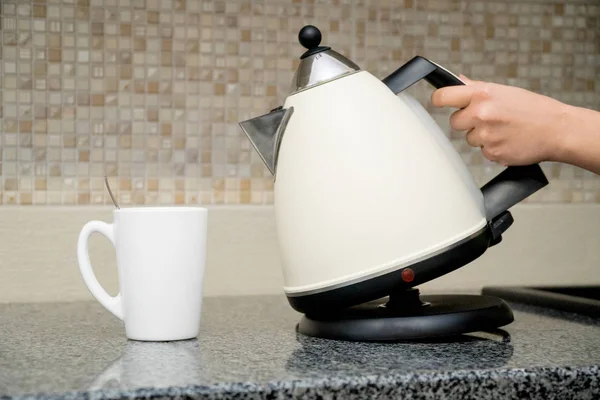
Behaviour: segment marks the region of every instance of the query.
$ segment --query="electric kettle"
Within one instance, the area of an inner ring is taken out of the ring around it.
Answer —
[[[405,89],[423,79],[435,88],[464,84],[457,76],[430,60],[416,56],[384,79],[380,80],[328,46],[321,46],[321,33],[315,26],[307,25],[299,31],[299,41],[307,49],[292,80],[291,92],[281,106],[263,115],[246,120],[239,124],[273,176],[275,221],[282,263],[285,294],[292,308],[303,313],[334,311],[378,299],[398,289],[409,289],[460,268],[484,254],[488,248],[500,243],[503,232],[514,222],[508,209],[547,185],[548,181],[539,165],[508,167],[480,189],[449,140],[431,116]]]

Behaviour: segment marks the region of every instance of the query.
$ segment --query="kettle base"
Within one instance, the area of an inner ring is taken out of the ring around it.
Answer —
[[[317,315],[303,315],[297,327],[297,331],[304,335],[329,339],[352,341],[411,341],[456,336],[468,333],[494,330],[513,322],[514,318],[512,311],[506,302],[499,298],[481,295],[430,295],[420,296],[416,288],[392,295],[388,298],[374,301],[329,314]]]

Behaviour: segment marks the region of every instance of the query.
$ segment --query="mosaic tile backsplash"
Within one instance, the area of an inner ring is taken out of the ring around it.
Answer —
[[[600,109],[600,3],[596,0],[559,1],[417,0],[105,0],[1,0],[0,77],[0,202],[4,204],[39,205],[111,204],[102,179],[106,173],[120,204],[265,204],[273,202],[273,180],[236,123],[266,112],[284,102],[302,49],[297,40],[299,28],[312,23],[323,31],[323,41],[381,79],[418,53],[470,78],[515,85],[555,97],[570,104]],[[544,164],[552,185],[527,200],[531,202],[600,202],[600,177],[567,165]],[[435,110],[428,106],[431,88],[421,83],[408,90],[433,112],[481,185],[501,169],[483,158],[478,149],[470,149],[460,132],[451,132],[448,122],[449,110]]]

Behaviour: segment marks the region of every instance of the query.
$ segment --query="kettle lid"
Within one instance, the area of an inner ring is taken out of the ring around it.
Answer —
[[[301,45],[308,50],[300,57],[301,61],[299,66],[294,75],[291,88],[292,94],[333,80],[356,72],[360,71],[360,67],[348,59],[327,46],[320,46],[322,36],[320,30],[316,27],[312,25],[306,25],[299,31],[298,38]]]

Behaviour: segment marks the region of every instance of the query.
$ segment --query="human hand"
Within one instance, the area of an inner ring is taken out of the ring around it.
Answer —
[[[484,156],[488,159],[504,165],[528,165],[546,161],[555,161],[561,148],[562,133],[566,128],[567,106],[557,100],[519,88],[486,82],[472,81],[461,75],[460,77],[467,85],[444,87],[433,92],[431,100],[435,107],[451,107],[460,109],[451,115],[450,124],[453,129],[459,131],[467,131],[466,140],[472,147],[480,147]]]

